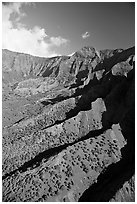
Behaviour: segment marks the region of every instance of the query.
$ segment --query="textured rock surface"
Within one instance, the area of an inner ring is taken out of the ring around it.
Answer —
[[[101,118],[101,114],[105,111],[105,105],[101,99],[97,99],[96,101],[92,103],[92,109],[88,111],[83,112],[79,112],[77,116],[71,118],[59,124],[53,125],[52,127],[46,128],[49,124],[44,119],[39,117],[39,122],[34,120],[28,121],[19,125],[15,125],[15,127],[9,130],[9,137],[7,134],[5,140],[6,146],[4,145],[3,149],[5,154],[3,154],[3,173],[9,173],[22,165],[26,162],[33,158],[38,154],[42,152],[51,148],[57,147],[61,145],[72,143],[85,136],[91,131],[98,130],[102,128]],[[42,126],[45,130],[40,130]],[[51,117],[56,118],[52,114]],[[8,136],[8,143],[6,141]],[[60,118],[61,116],[60,112],[59,114]],[[44,114],[44,118],[45,116],[47,114]],[[44,124],[41,126],[39,125]],[[38,128],[37,125],[35,125],[38,124]],[[53,112],[48,112],[51,113]],[[11,136],[12,133],[12,138]]]
[[[62,56],[51,58],[41,58],[19,53],[15,53],[7,50],[3,50],[2,69],[3,93],[3,140],[2,170],[3,178],[3,201],[75,201],[134,201],[134,152],[135,120],[134,116],[135,110],[135,81],[134,77],[135,65],[134,58],[135,52],[135,48],[97,51],[91,47],[84,47],[70,57]]]
[[[42,166],[36,168],[28,171],[24,173],[15,175],[5,179],[3,189],[4,187],[4,194],[6,195],[4,201],[46,201],[77,201],[84,190],[97,181],[98,175],[108,166],[112,163],[118,162],[121,156],[120,151],[121,146],[118,143],[116,136],[112,130],[108,130],[107,132],[97,138],[91,138],[85,141],[79,142],[69,147],[65,150],[60,153],[54,158],[53,158],[47,162],[43,162]],[[12,183],[14,183],[15,188],[12,187]]]

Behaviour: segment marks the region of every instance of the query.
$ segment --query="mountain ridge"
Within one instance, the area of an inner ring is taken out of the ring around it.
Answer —
[[[23,54],[16,54],[9,51],[3,51],[3,65],[3,98],[3,120],[3,161],[2,165],[3,171],[3,201],[44,201],[72,201],[116,201],[119,197],[119,201],[123,201],[134,200],[134,135],[135,122],[134,118],[135,100],[134,96],[135,86],[135,46],[125,50],[123,49],[106,50],[98,51],[92,47],[85,47],[70,56],[60,56],[52,58],[41,58]],[[112,184],[114,191],[109,193],[110,183]],[[122,167],[130,164],[127,169]],[[129,191],[124,187],[128,185]],[[113,175],[110,178],[106,175]],[[122,180],[119,175],[123,175]],[[108,192],[107,197],[105,190]]]

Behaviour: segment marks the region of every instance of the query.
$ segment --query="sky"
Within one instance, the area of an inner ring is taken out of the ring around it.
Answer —
[[[35,56],[48,57],[52,57],[58,55],[70,55],[85,46],[90,46],[94,47],[98,50],[105,49],[112,49],[121,48],[125,49],[134,46],[135,42],[135,4],[132,2],[94,2],[37,2],[31,3],[23,2],[19,3],[15,2],[11,3],[2,3],[2,48],[11,50],[12,51],[27,53]]]

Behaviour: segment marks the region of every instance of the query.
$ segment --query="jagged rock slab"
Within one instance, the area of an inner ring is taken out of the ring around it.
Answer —
[[[102,115],[105,110],[106,112],[105,105],[103,100],[98,98],[96,101],[91,104],[91,110],[87,111],[79,112],[76,116],[69,119],[61,123],[48,128],[41,126],[41,124],[39,121],[39,127],[37,127],[35,121],[30,121],[34,128],[29,128],[28,122],[21,122],[12,129],[12,137],[11,134],[11,127],[8,134],[5,134],[5,138],[3,141],[3,175],[4,175],[13,171],[21,166],[26,162],[32,159],[40,153],[52,148],[61,146],[62,145],[72,143],[76,141],[85,136],[92,131],[99,130],[102,128]],[[44,120],[42,124],[47,124]],[[42,128],[43,130],[39,130]]]
[[[23,172],[24,173],[18,172],[8,177],[3,181],[3,201],[21,202],[32,201],[34,202],[39,201],[69,201],[73,202],[78,200],[83,192],[91,185],[95,182],[97,182],[97,179],[101,172],[111,164],[119,161],[121,157],[121,149],[126,143],[119,129],[117,133],[114,130],[110,129],[100,136],[79,142],[69,147],[47,162],[43,162],[39,167]]]

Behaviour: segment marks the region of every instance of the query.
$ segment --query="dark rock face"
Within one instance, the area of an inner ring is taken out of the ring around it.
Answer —
[[[15,53],[7,50],[3,50],[2,66],[3,93],[2,102],[3,114],[3,147],[2,163],[3,185],[3,201],[9,202],[52,201],[75,201],[97,201],[101,202],[110,201],[134,201],[134,182],[135,136],[135,63],[134,58],[135,52],[135,48],[97,51],[94,47],[84,47],[70,57],[66,56],[62,56],[51,58],[41,58],[19,53]]]

